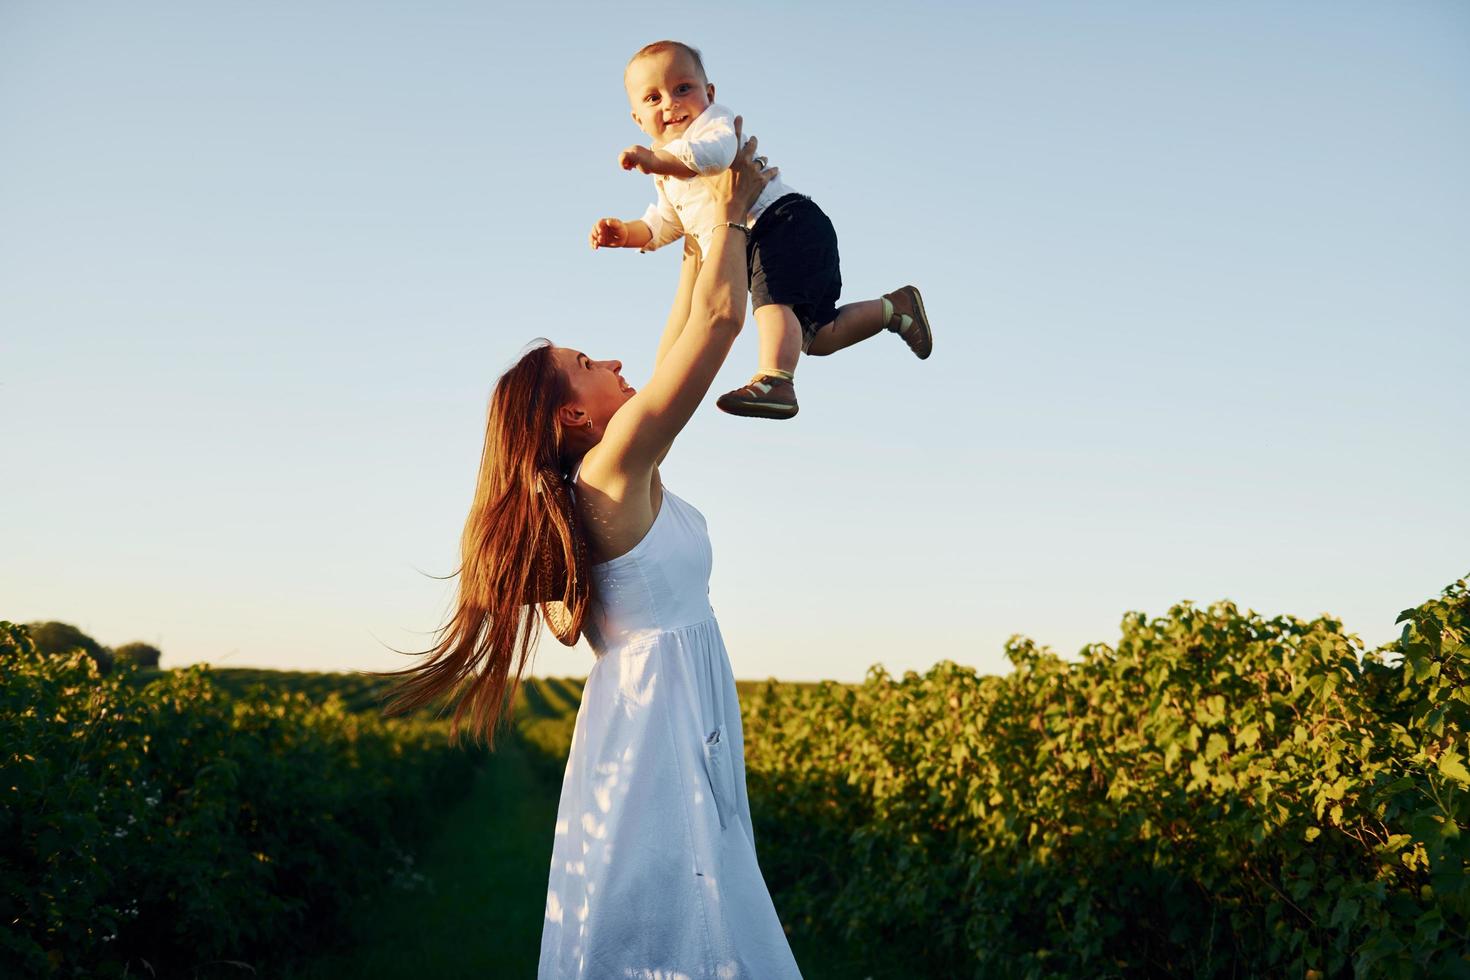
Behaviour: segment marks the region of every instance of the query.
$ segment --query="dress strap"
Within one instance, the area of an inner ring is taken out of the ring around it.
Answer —
[[[569,493],[575,501],[576,494],[576,484],[580,471],[584,457],[579,459],[567,479],[567,485]]]

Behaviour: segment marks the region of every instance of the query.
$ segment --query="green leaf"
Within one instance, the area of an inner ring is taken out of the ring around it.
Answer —
[[[1164,758],[1164,765],[1166,772],[1172,772],[1174,767],[1178,760],[1181,753],[1181,746],[1179,742],[1175,741],[1168,744],[1165,749]]]
[[[1359,902],[1343,896],[1337,901],[1328,926],[1335,927],[1350,924],[1356,919],[1359,909]]]
[[[1225,752],[1228,747],[1228,743],[1223,735],[1217,732],[1211,734],[1207,741],[1205,752],[1206,761],[1211,762],[1215,761],[1219,756]]]
[[[1470,785],[1470,770],[1467,770],[1458,753],[1451,749],[1440,756],[1438,764],[1439,773],[1460,783]]]

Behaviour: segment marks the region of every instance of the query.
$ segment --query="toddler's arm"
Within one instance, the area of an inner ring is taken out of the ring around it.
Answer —
[[[668,143],[657,153],[673,158],[681,167],[690,171],[689,177],[695,174],[712,176],[729,168],[738,150],[732,116],[716,107],[699,120],[697,128],[692,126],[683,136]]]
[[[638,248],[643,251],[653,251],[684,237],[684,229],[676,209],[659,187],[656,203],[648,207],[640,220],[626,222],[613,218],[600,219],[594,226],[590,238],[592,247],[619,247]]]
[[[623,169],[687,179],[700,175],[711,176],[728,169],[734,158],[737,148],[732,116],[716,107],[716,111],[707,112],[683,137],[676,139],[657,149],[636,145],[623,150],[618,161]]]
[[[665,150],[656,150],[640,145],[633,145],[622,151],[619,160],[620,166],[625,170],[636,169],[645,174],[673,176],[684,179],[696,176],[697,172],[684,164],[679,158]]]

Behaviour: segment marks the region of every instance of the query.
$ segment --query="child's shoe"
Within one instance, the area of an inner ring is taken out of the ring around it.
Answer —
[[[917,288],[911,285],[907,285],[895,291],[884,295],[886,319],[885,328],[901,336],[919,359],[926,359],[932,351],[932,335],[921,296]]]
[[[717,407],[731,415],[775,419],[789,419],[799,412],[792,380],[762,373],[755,375],[747,385],[726,393],[717,399]]]

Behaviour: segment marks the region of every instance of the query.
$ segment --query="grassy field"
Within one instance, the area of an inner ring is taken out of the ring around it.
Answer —
[[[579,679],[538,679],[523,685],[514,732],[478,770],[470,794],[445,818],[442,831],[412,863],[396,870],[392,884],[380,893],[364,897],[350,933],[324,940],[325,952],[309,961],[294,964],[282,975],[288,980],[394,980],[398,978],[524,978],[535,977],[554,820],[562,770],[583,682]],[[797,930],[789,938],[805,977],[819,979],[912,977],[903,963],[877,964],[855,960],[839,943]],[[221,671],[241,695],[261,694],[278,685],[324,697],[339,691],[364,710],[376,703],[376,687],[350,676],[260,671]],[[741,682],[742,697],[762,682]]]
[[[556,796],[547,792],[526,746],[510,742],[478,772],[471,794],[446,820],[443,830],[412,868],[407,868],[387,890],[366,900],[356,916],[357,934],[341,937],[332,951],[287,973],[289,980],[327,980],[444,977],[535,977]]]

